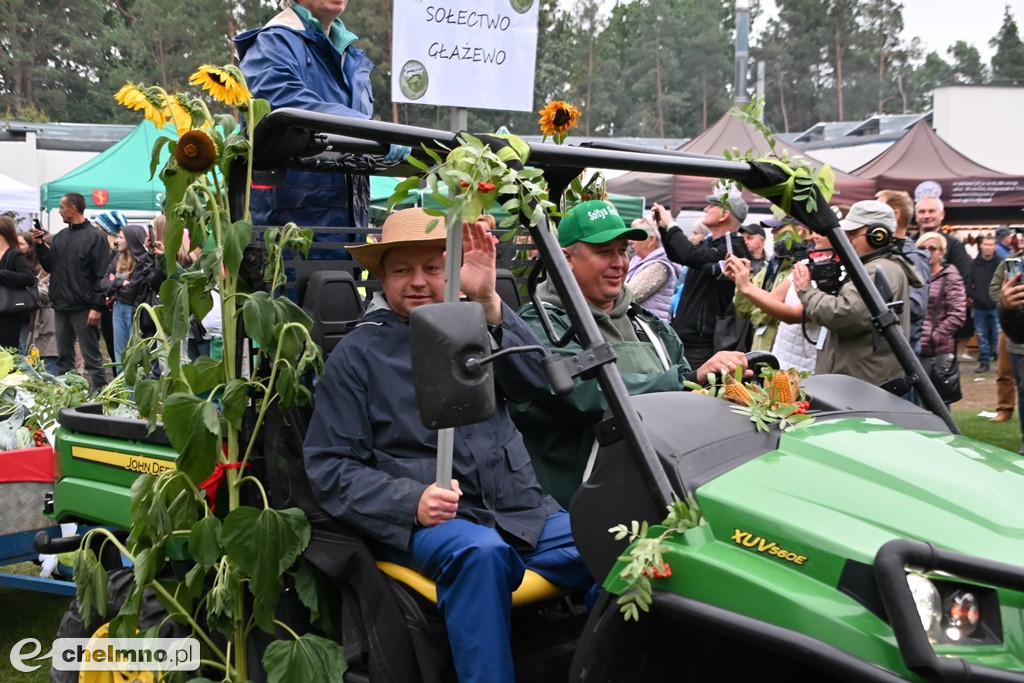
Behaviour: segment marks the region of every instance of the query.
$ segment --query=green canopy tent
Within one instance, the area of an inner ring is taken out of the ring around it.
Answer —
[[[148,120],[143,120],[130,134],[97,156],[61,177],[42,185],[40,189],[42,206],[48,210],[57,208],[63,194],[76,191],[85,197],[87,210],[162,211],[165,189],[159,177],[150,178],[150,165],[153,147],[160,136],[176,138],[176,131],[172,125],[159,130]],[[166,146],[162,152],[157,171],[162,167],[168,156]]]
[[[388,214],[388,202],[396,187],[404,178],[385,176],[370,176],[370,221],[377,226],[381,225]],[[419,197],[419,190],[412,190],[403,201],[396,206],[395,210],[417,206]]]

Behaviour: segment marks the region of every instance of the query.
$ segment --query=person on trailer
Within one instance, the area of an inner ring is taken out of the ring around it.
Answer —
[[[374,65],[363,49],[356,47],[357,36],[347,28],[341,18],[349,0],[282,0],[282,11],[261,27],[243,32],[234,38],[242,72],[253,95],[267,100],[273,109],[288,107],[361,119],[372,119],[374,103],[370,75]],[[347,153],[337,157],[337,172],[322,172],[318,169],[289,169],[271,180],[261,174],[254,179],[251,208],[254,225],[280,225],[292,222],[304,227],[368,227],[370,200],[369,175],[395,165],[411,151],[408,147],[392,145],[388,154],[380,157]],[[315,247],[308,257],[323,259],[348,259],[345,250]],[[355,241],[354,236],[318,233],[313,236],[316,243]]]

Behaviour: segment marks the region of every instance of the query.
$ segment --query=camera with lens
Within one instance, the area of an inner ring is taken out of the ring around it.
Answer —
[[[836,294],[844,281],[845,271],[841,263],[834,259],[834,250],[829,248],[821,249],[808,245],[801,245],[792,251],[794,256],[808,267],[811,279],[815,282],[817,288],[829,294]]]
[[[845,272],[841,263],[833,260],[821,261],[809,260],[805,262],[808,266],[811,278],[816,284],[819,289],[829,294],[836,294],[839,290],[843,282]]]

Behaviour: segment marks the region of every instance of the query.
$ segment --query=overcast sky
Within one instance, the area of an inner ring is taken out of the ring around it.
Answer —
[[[987,66],[993,51],[987,42],[996,35],[1002,23],[1005,5],[1009,5],[1020,30],[1024,31],[1024,0],[903,0],[904,38],[908,40],[915,36],[921,38],[926,52],[934,50],[947,59],[946,49],[958,40],[963,40],[976,46]],[[751,42],[757,43],[757,31],[766,25],[766,17],[774,11],[775,0],[760,0],[764,11],[752,29]],[[625,0],[604,0],[604,11]],[[560,0],[562,7],[572,7],[572,0]]]
[[[926,52],[934,50],[947,59],[946,49],[957,41],[962,40],[977,47],[987,65],[994,50],[988,46],[989,40],[997,34],[1002,24],[1005,6],[1009,5],[1020,30],[1024,13],[1024,0],[903,0],[904,37],[907,41],[916,36],[922,40]],[[774,11],[775,0],[762,0],[762,6],[765,10],[752,28],[752,42],[756,42],[756,31],[766,25],[766,16]]]

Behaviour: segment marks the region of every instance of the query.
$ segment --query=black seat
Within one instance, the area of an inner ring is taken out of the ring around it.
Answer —
[[[302,306],[313,322],[313,339],[322,347],[325,354],[329,353],[345,334],[348,325],[359,318],[363,311],[363,300],[357,288],[357,284],[350,272],[339,270],[320,270],[310,274],[306,285]]]
[[[498,268],[496,272],[496,292],[505,304],[506,304],[514,311],[518,311],[521,305],[521,297],[519,288],[516,279],[510,270],[502,268]]]

